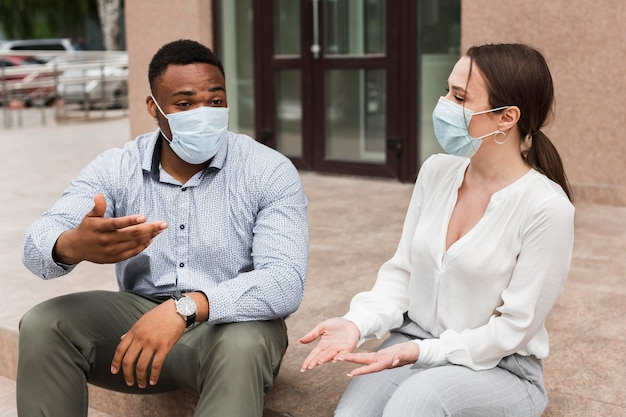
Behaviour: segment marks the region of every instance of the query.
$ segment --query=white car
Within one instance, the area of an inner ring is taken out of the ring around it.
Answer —
[[[0,41],[0,55],[9,55],[13,52],[27,52],[33,55],[38,62],[43,63],[50,61],[58,52],[56,51],[68,52],[72,52],[80,49],[67,38],[52,38],[50,39],[25,39]]]
[[[78,104],[85,108],[127,108],[127,96],[128,58],[125,53],[97,52],[83,52],[62,57],[60,56],[50,63],[56,67],[60,74],[57,90],[59,97],[67,104]]]
[[[15,55],[25,57],[34,57],[38,63],[45,63],[46,69],[56,75],[54,82],[56,86],[56,92],[65,104],[78,104],[84,108],[127,108],[127,92],[128,58],[126,52],[94,51],[82,51],[67,38],[56,38],[54,39],[33,39],[0,41],[0,55]]]

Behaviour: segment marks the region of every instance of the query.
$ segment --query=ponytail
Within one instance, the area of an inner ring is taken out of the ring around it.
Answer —
[[[532,136],[532,144],[525,155],[528,163],[536,170],[545,175],[550,179],[560,185],[566,194],[570,201],[574,201],[570,185],[564,170],[563,164],[559,153],[550,140],[542,131],[539,131]]]
[[[469,48],[466,55],[481,71],[486,81],[489,92],[489,104],[491,108],[512,105],[519,107],[521,113],[517,125],[522,140],[520,146],[521,153],[532,167],[560,185],[571,202],[573,198],[572,192],[564,170],[563,164],[557,150],[547,136],[540,130],[546,123],[553,112],[554,92],[552,77],[544,57],[538,50],[523,44],[489,44]]]

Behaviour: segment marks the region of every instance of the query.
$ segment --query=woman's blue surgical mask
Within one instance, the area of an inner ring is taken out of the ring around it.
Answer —
[[[172,137],[171,139],[161,132],[170,145],[170,147],[181,159],[190,164],[201,164],[214,157],[227,133],[229,108],[203,106],[190,110],[166,114],[161,109],[155,98],[151,96],[157,108],[168,121]]]
[[[436,106],[433,112],[433,120],[435,135],[441,147],[449,154],[471,158],[476,152],[482,143],[482,139],[491,135],[501,132],[498,130],[476,138],[470,136],[468,129],[472,116],[502,110],[509,106],[505,106],[478,112],[474,112],[444,97],[440,97]]]

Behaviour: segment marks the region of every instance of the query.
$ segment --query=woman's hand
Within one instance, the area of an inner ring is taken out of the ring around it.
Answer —
[[[319,338],[320,339],[317,345],[310,353],[304,361],[301,368],[302,372],[327,362],[331,361],[336,361],[337,355],[352,352],[355,348],[360,338],[360,332],[357,326],[352,322],[343,318],[332,318],[321,323],[299,340],[299,343],[307,344]]]
[[[412,342],[406,342],[391,346],[376,352],[366,353],[344,353],[338,356],[336,360],[353,362],[364,366],[357,368],[350,372],[347,376],[355,376],[370,373],[414,363],[418,360],[420,351],[418,343]]]

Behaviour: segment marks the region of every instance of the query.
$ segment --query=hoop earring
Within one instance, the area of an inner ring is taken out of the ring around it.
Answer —
[[[498,130],[494,135],[494,142],[499,145],[501,145],[505,143],[506,142],[507,134],[508,133],[506,133],[500,129],[498,129]],[[503,140],[498,142],[497,137],[500,134],[504,135],[503,136]]]

